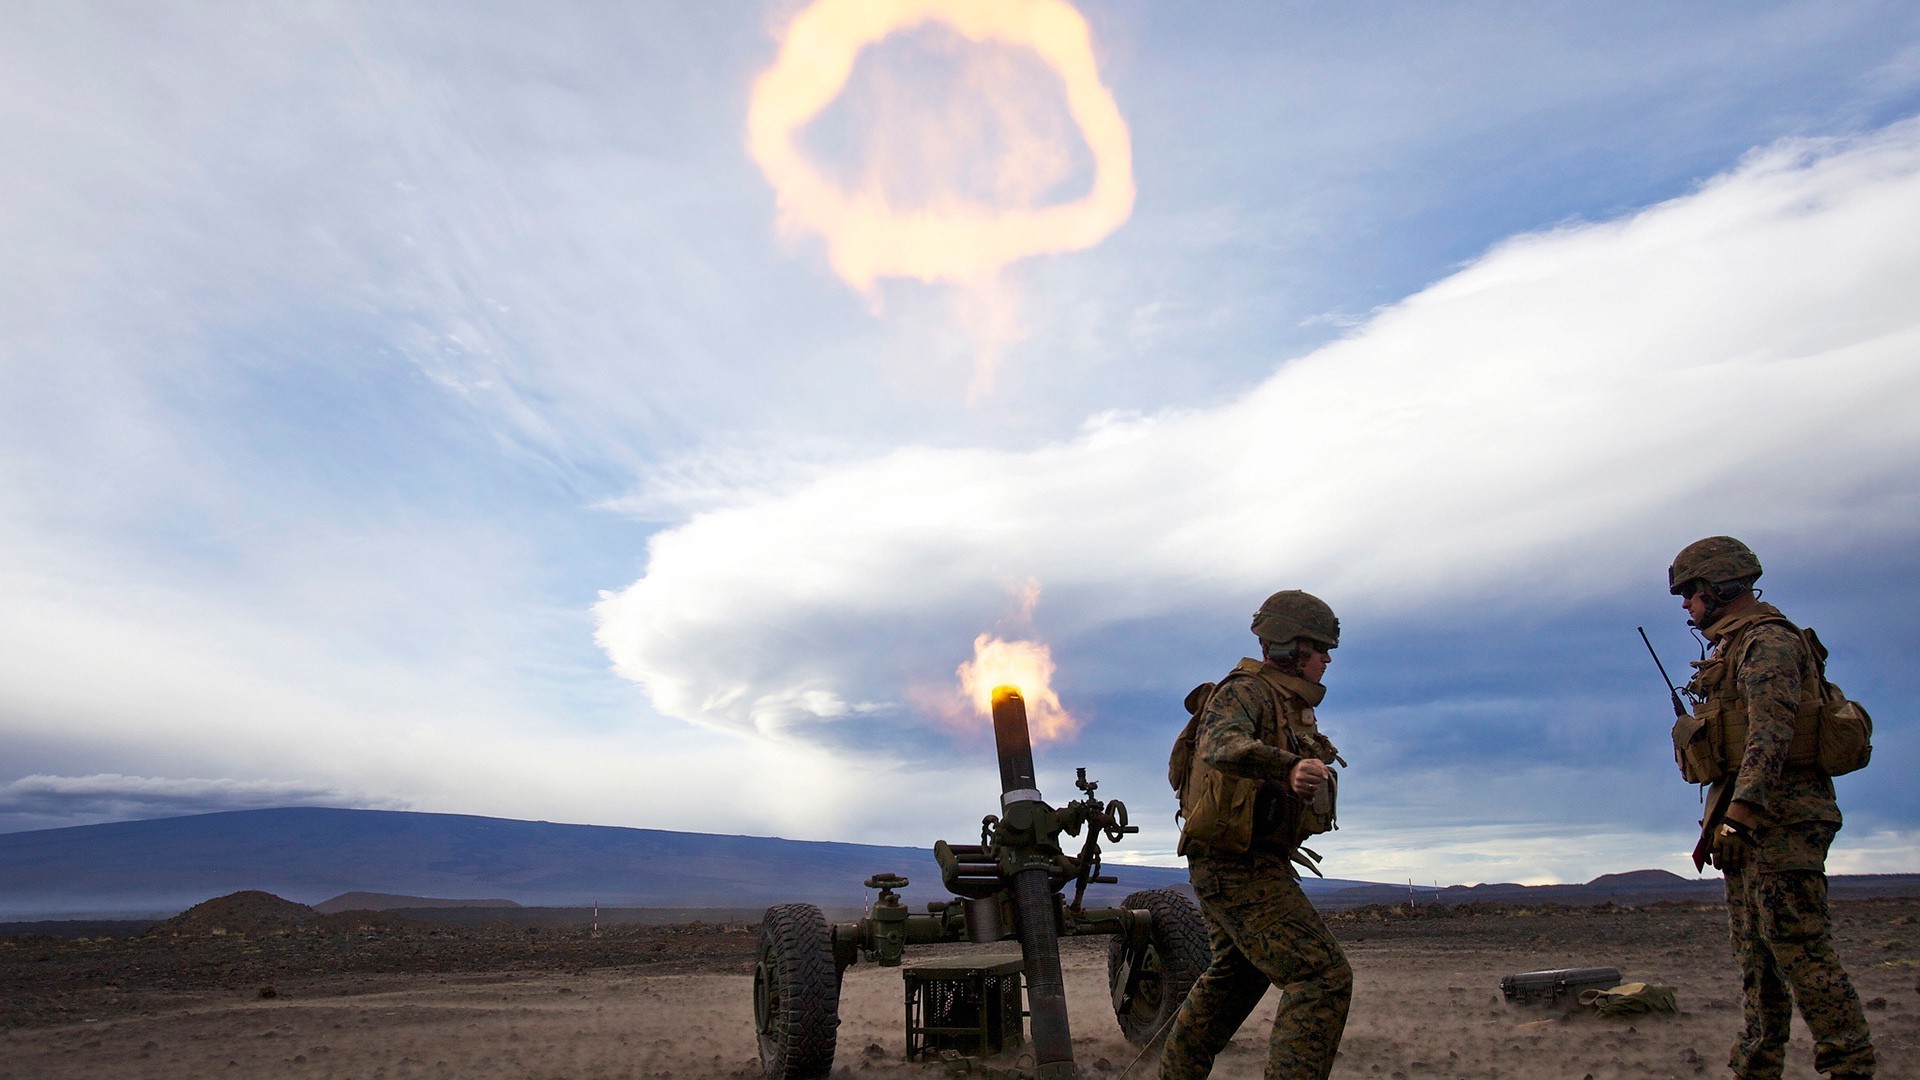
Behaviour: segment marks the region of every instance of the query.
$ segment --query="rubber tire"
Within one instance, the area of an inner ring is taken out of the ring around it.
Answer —
[[[840,981],[833,954],[831,925],[818,907],[808,904],[788,904],[769,907],[762,921],[754,972],[754,1016],[761,1063],[766,1080],[816,1080],[830,1075],[837,1036]]]
[[[1145,1045],[1164,1031],[1196,981],[1211,963],[1211,950],[1206,924],[1195,903],[1182,892],[1170,889],[1136,891],[1124,898],[1121,907],[1152,912],[1153,924],[1140,982],[1130,1009],[1116,1016],[1125,1039],[1136,1045]],[[1110,943],[1108,953],[1108,986],[1119,975],[1125,962],[1125,941],[1117,935]]]

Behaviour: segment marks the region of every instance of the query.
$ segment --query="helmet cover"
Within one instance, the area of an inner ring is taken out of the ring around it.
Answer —
[[[1758,558],[1744,543],[1730,536],[1712,536],[1693,542],[1681,550],[1670,566],[1668,573],[1670,594],[1681,595],[1689,583],[1698,580],[1713,584],[1730,581],[1757,579],[1763,572]]]
[[[1300,590],[1283,590],[1268,597],[1253,616],[1251,630],[1263,641],[1286,645],[1299,638],[1305,638],[1328,648],[1337,647],[1339,638],[1339,621],[1328,604],[1313,595]]]

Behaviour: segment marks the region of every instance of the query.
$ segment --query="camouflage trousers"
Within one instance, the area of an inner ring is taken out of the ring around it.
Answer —
[[[1190,856],[1190,876],[1210,935],[1211,961],[1177,1012],[1162,1058],[1161,1080],[1195,1080],[1208,1075],[1216,1058],[1272,985],[1281,989],[1282,997],[1269,1042],[1266,1080],[1323,1080],[1330,1074],[1344,1029],[1352,991],[1352,972],[1341,949],[1301,889],[1284,854],[1261,853],[1241,856]]]
[[[1796,1002],[1815,1039],[1815,1070],[1839,1076],[1872,1076],[1876,1059],[1861,1001],[1840,962],[1832,941],[1823,858],[1838,826],[1816,822],[1762,830],[1757,847],[1744,864],[1725,873],[1731,942],[1743,976],[1744,1031],[1734,1044],[1728,1064],[1742,1080],[1777,1080],[1782,1076],[1793,1008]]]

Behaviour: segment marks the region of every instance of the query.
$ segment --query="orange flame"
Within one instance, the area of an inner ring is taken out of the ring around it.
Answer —
[[[1062,705],[1051,685],[1055,667],[1048,645],[1030,640],[1008,641],[983,632],[974,641],[975,659],[960,664],[956,671],[963,694],[970,699],[980,715],[990,718],[994,690],[1004,686],[1016,686],[1025,700],[1031,737],[1035,742],[1068,738],[1077,733],[1078,724]]]

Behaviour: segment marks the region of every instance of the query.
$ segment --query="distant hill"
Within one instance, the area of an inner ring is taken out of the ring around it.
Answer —
[[[1603,875],[1583,884],[1522,885],[1513,882],[1412,889],[1413,902],[1446,904],[1493,903],[1533,906],[1556,904],[1568,906],[1592,906],[1607,903],[1630,907],[1666,901],[1715,903],[1724,901],[1723,881],[1716,875],[1692,880],[1666,871],[1653,869]],[[1829,878],[1829,895],[1837,900],[1886,896],[1920,896],[1920,874],[1887,874],[1883,875],[1836,875]],[[1314,897],[1316,905],[1324,909],[1338,910],[1373,904],[1403,904],[1409,902],[1409,888],[1395,885],[1366,885]]]
[[[913,882],[901,895],[912,907],[947,897],[929,848],[893,847],[526,821],[459,815],[321,808],[280,808],[0,834],[0,919],[172,915],[214,896],[258,889],[308,905],[355,892],[407,898],[396,907],[421,908],[420,897],[487,896],[530,907],[711,908],[744,909],[797,900],[839,910],[861,909],[874,894],[861,883],[878,872],[900,872]],[[1122,884],[1090,887],[1090,898],[1109,903],[1136,889],[1185,885],[1185,868],[1110,866]]]
[[[409,909],[469,908],[490,909],[523,907],[514,901],[505,899],[450,899],[355,891],[342,894],[312,906],[315,913],[326,914],[345,911],[377,911]]]
[[[779,902],[810,902],[836,912],[859,911],[874,894],[861,884],[874,873],[900,872],[913,883],[901,893],[911,908],[947,898],[929,848],[895,847],[525,821],[458,815],[320,808],[282,808],[0,834],[0,919],[166,918],[214,897],[258,889],[326,913],[348,910],[420,911],[445,908],[446,917],[466,920],[505,916],[508,908],[585,908],[597,903],[605,910],[754,911]],[[1482,902],[1588,904],[1720,899],[1720,881],[1644,870],[1603,876],[1583,885],[1483,884],[1440,888],[1309,878],[1302,885],[1322,908],[1341,909],[1373,904]],[[1106,905],[1137,889],[1186,887],[1186,868],[1107,864],[1120,884],[1091,886],[1088,901]],[[1831,878],[1833,896],[1920,895],[1920,874]]]
[[[159,923],[153,929],[157,933],[196,936],[215,933],[258,933],[284,930],[312,923],[316,913],[309,907],[257,890],[250,890],[207,900],[172,918]]]
[[[1604,875],[1584,884],[1526,886],[1512,883],[1497,883],[1447,887],[1439,891],[1437,898],[1441,903],[1502,902],[1508,903],[1590,905],[1609,901],[1619,904],[1637,904],[1666,900],[1723,900],[1723,887],[1720,878],[1689,879],[1661,870],[1643,870],[1625,873]]]

